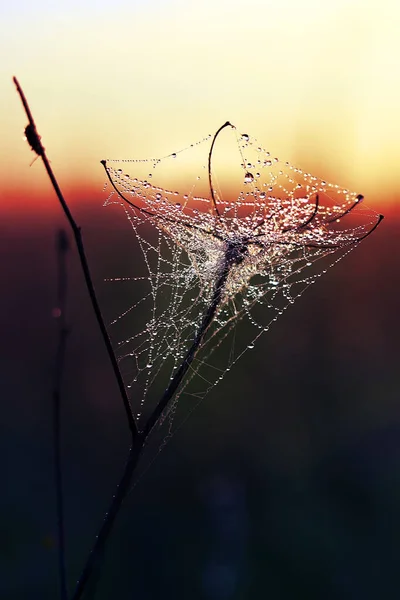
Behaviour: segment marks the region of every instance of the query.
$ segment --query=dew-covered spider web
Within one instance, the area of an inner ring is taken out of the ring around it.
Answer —
[[[106,203],[119,205],[133,230],[130,269],[107,278],[124,303],[110,325],[110,332],[140,430],[183,364],[188,363],[187,371],[162,413],[158,423],[167,425],[167,437],[193,409],[270,327],[317,279],[358,245],[377,225],[382,217],[363,205],[361,195],[321,179],[272,155],[248,134],[240,134],[229,124],[224,124],[217,133],[161,158],[103,161],[111,191]],[[203,336],[192,356],[190,352],[202,332]]]

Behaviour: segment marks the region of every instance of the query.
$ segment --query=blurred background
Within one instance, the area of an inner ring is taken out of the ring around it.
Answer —
[[[136,257],[128,255],[130,241],[122,213],[104,207],[102,158],[163,156],[206,136],[228,120],[256,137],[270,152],[323,178],[363,194],[367,205],[387,217],[377,231],[303,295],[203,402],[138,483],[125,504],[108,550],[96,599],[181,599],[397,598],[400,531],[400,395],[398,390],[400,285],[399,278],[400,40],[400,8],[397,2],[289,0],[280,3],[267,0],[185,2],[181,0],[57,2],[18,0],[1,8],[0,31],[0,155],[1,398],[0,595],[7,600],[57,597],[57,567],[52,445],[51,385],[57,337],[52,311],[56,301],[56,233],[65,223],[43,168],[22,138],[26,120],[11,80],[16,74],[27,96],[56,175],[83,233],[92,273],[107,320],[112,319],[112,297],[119,289],[103,282],[129,261],[132,275]],[[69,254],[69,336],[63,394],[63,437],[69,584],[73,587],[126,460],[129,438],[117,390],[90,308],[74,250]]]

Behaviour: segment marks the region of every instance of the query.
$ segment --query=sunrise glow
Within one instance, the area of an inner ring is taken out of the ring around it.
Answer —
[[[364,194],[375,209],[394,208],[397,202],[396,191],[400,183],[399,164],[400,44],[397,32],[400,10],[397,2],[380,3],[340,0],[325,4],[315,0],[276,2],[253,0],[245,5],[237,1],[205,2],[197,6],[180,1],[132,4],[121,1],[112,8],[106,3],[65,3],[52,10],[44,1],[26,6],[17,21],[15,5],[3,9],[0,41],[4,59],[0,66],[2,143],[1,147],[2,195],[9,211],[8,196],[24,195],[28,191],[41,195],[48,189],[45,175],[38,164],[28,167],[34,156],[22,139],[25,118],[10,77],[17,75],[31,103],[43,141],[62,184],[84,202],[89,189],[100,198],[104,176],[98,161],[104,158],[162,156],[213,132],[228,119],[242,131],[248,131],[273,153],[330,180]]]

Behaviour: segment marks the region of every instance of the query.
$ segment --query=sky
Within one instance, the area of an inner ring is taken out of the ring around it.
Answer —
[[[374,208],[397,205],[400,124],[397,113],[400,100],[400,42],[397,34],[400,21],[400,6],[393,0],[380,2],[339,0],[327,3],[314,0],[278,2],[251,0],[244,5],[236,0],[190,3],[180,0],[149,2],[116,2],[112,4],[101,2],[12,2],[1,7],[0,50],[3,59],[0,66],[0,115],[2,138],[0,159],[5,209],[11,210],[6,194],[18,195],[28,190],[42,195],[48,188],[41,167],[28,168],[33,156],[20,137],[26,121],[11,81],[16,74],[28,98],[52,163],[63,183],[84,198],[88,188],[99,191],[104,177],[98,161],[111,155],[128,158],[164,155],[215,131],[226,119],[254,136],[275,155],[364,194]]]

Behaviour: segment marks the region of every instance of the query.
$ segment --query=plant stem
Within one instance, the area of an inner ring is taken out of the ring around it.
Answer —
[[[35,123],[25,96],[15,76],[13,79],[25,110],[29,123],[25,130],[26,137],[32,149],[41,157],[48,175],[73,233],[87,289],[96,318],[118,386],[123,402],[128,424],[133,439],[138,433],[136,424],[116,358],[105,325],[96,295],[86,256],[80,227],[76,223],[64,198],[60,188],[52,170],[40,137],[37,132]]]
[[[160,417],[174,395],[187,372],[200,346],[209,327],[213,320],[221,300],[221,295],[229,273],[229,267],[225,259],[225,264],[221,271],[216,284],[212,300],[209,307],[204,315],[202,323],[195,339],[161,399],[145,425],[144,431],[145,439],[148,436]]]
[[[138,434],[130,449],[123,473],[112,501],[95,541],[73,595],[71,600],[78,600],[82,597],[89,582],[92,578],[100,563],[104,555],[104,551],[110,534],[123,502],[130,489],[133,475],[141,454],[144,444],[144,440],[142,435]]]
[[[72,600],[80,600],[90,579],[91,579],[103,556],[106,544],[117,516],[124,500],[131,487],[132,479],[141,454],[147,439],[165,409],[175,394],[194,358],[214,317],[221,300],[222,291],[229,273],[229,268],[226,264],[219,276],[210,305],[204,316],[201,327],[183,361],[174,376],[160,401],[146,423],[144,431],[139,434],[136,444],[132,445],[125,468],[116,493],[113,497],[109,510],[106,515],[74,593]]]
[[[93,570],[93,566],[98,560],[101,548],[105,544],[126,493],[129,489],[133,471],[139,458],[143,442],[139,434],[117,361],[105,325],[97,298],[85,252],[81,230],[76,223],[64,198],[48,159],[27,101],[18,81],[14,76],[13,80],[15,84],[29,122],[25,130],[27,140],[34,152],[41,157],[47,173],[73,233],[87,289],[96,318],[112,367],[121,395],[132,439],[132,445],[125,470],[95,545],[80,580],[82,592]],[[56,370],[53,394],[54,445],[55,455],[56,487],[58,520],[60,587],[61,599],[65,600],[67,592],[65,566],[65,534],[64,530],[60,441],[60,391],[62,367],[64,360],[66,329],[61,329],[56,361]],[[63,285],[60,274],[59,285],[59,292]],[[60,262],[60,269],[64,269]]]
[[[64,230],[60,230],[57,239],[58,284],[57,299],[57,312],[54,316],[58,319],[58,344],[56,354],[53,393],[53,432],[54,454],[55,483],[56,495],[57,529],[58,559],[59,569],[60,600],[68,600],[66,569],[64,504],[63,497],[63,485],[61,455],[61,389],[68,332],[66,320],[67,277],[66,260],[66,254],[69,248],[68,239]]]

